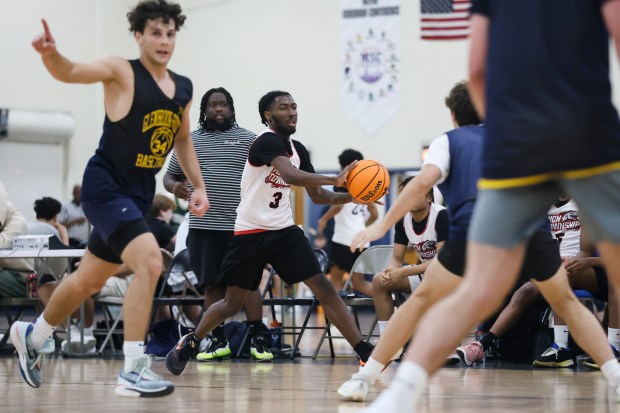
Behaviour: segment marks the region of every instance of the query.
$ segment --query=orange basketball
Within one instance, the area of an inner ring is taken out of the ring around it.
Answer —
[[[372,160],[360,160],[357,164],[349,173],[346,181],[347,189],[352,197],[366,204],[374,202],[381,198],[386,193],[389,188],[390,178],[387,169],[379,162]]]

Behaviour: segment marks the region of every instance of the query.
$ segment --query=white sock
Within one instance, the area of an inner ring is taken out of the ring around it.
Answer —
[[[37,350],[41,348],[49,337],[51,336],[55,328],[55,326],[50,325],[45,319],[43,314],[35,321],[33,330],[30,335],[30,339],[33,346]]]
[[[428,383],[428,373],[419,365],[415,363],[405,361],[400,365],[395,378],[390,386],[408,394],[407,400],[411,400],[417,404]]]
[[[568,345],[569,331],[567,325],[554,325],[554,343],[558,345],[561,348],[568,349]]]
[[[612,384],[616,385],[620,384],[620,365],[616,359],[611,359],[603,364],[600,368],[607,380]]]
[[[385,365],[381,363],[374,358],[370,357],[364,366],[360,368],[359,372],[367,376],[371,379],[371,384],[373,384],[377,377],[382,372],[385,367]]]
[[[620,350],[620,329],[612,328],[608,328],[608,340],[609,344],[613,346],[616,350]]]
[[[387,326],[389,320],[385,320],[385,321],[380,320],[376,323],[378,323],[380,335],[384,335],[383,334]]]
[[[144,345],[143,341],[125,341],[123,345],[123,351],[125,360],[124,365],[124,369],[126,373],[132,372],[133,364],[134,360],[144,354]]]
[[[94,327],[92,326],[90,327],[85,327],[84,330],[84,336],[87,337],[94,336]]]

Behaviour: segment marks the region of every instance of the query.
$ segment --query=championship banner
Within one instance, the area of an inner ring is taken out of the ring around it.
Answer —
[[[401,59],[400,0],[341,0],[341,30],[342,72],[341,98],[342,110],[369,135],[375,134],[400,108]]]

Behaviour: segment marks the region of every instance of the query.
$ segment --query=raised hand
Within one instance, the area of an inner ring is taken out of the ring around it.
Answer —
[[[42,55],[48,55],[52,54],[56,52],[56,44],[48,25],[45,19],[41,19],[44,28],[44,32],[40,34],[32,41],[32,45],[35,50]]]

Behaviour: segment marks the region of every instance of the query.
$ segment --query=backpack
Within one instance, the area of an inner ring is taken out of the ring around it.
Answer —
[[[177,321],[173,319],[168,319],[153,323],[149,331],[149,339],[146,346],[146,354],[147,354],[159,357],[164,357],[177,343],[181,337],[192,331],[192,329],[182,325]]]

